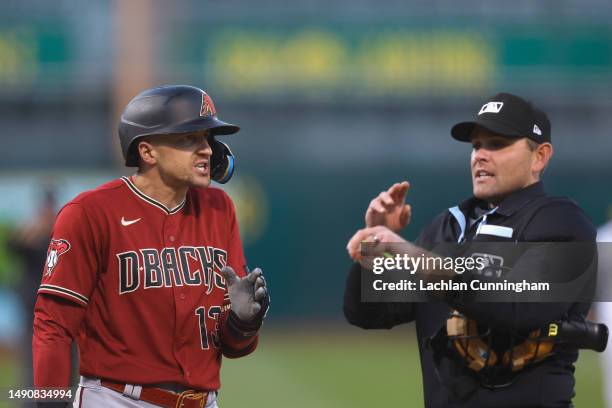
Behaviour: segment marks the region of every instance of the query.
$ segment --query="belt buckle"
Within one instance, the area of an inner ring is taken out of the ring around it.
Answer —
[[[197,401],[199,408],[204,408],[206,400],[204,396],[208,397],[208,393],[201,392],[197,392],[193,390],[186,390],[179,394],[175,407],[176,408],[185,408],[185,400],[192,401]]]

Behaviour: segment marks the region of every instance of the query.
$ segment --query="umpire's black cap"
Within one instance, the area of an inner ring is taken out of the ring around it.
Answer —
[[[535,107],[529,102],[515,95],[507,93],[499,93],[489,99],[481,108],[473,121],[459,123],[453,126],[451,130],[452,137],[460,141],[469,142],[472,131],[475,125],[479,125],[495,133],[511,138],[519,138],[526,137],[538,143],[551,142],[551,125],[546,113]]]

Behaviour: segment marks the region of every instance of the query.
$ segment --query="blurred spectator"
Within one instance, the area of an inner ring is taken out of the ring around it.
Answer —
[[[23,333],[23,339],[20,343],[20,354],[23,371],[23,386],[32,386],[32,361],[31,346],[34,306],[37,292],[37,288],[40,284],[42,269],[45,262],[50,238],[57,211],[55,188],[52,184],[45,184],[42,189],[42,198],[38,208],[33,216],[22,225],[17,227],[13,235],[8,242],[9,250],[21,259],[23,263],[23,274],[20,281],[19,294],[25,318],[25,329]]]

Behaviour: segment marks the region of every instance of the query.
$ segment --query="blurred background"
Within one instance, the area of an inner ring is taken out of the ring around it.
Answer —
[[[394,182],[407,179],[412,185],[408,198],[413,207],[413,221],[403,235],[412,240],[432,217],[471,194],[468,161],[471,147],[451,140],[448,129],[455,123],[472,117],[487,97],[501,91],[520,94],[547,111],[551,119],[555,157],[544,178],[549,193],[569,196],[579,203],[597,226],[605,222],[612,199],[612,24],[612,4],[607,0],[568,0],[493,2],[489,0],[437,1],[308,0],[289,4],[280,0],[240,1],[55,0],[6,0],[0,3],[0,356],[0,387],[30,384],[29,358],[32,307],[56,210],[78,193],[131,171],[122,167],[116,133],[117,117],[127,102],[142,90],[160,84],[191,84],[205,89],[214,99],[220,119],[241,125],[241,133],[226,138],[237,158],[237,173],[225,189],[235,201],[249,264],[263,267],[271,288],[272,306],[257,354],[242,360],[225,362],[221,406],[320,407],[422,406],[420,370],[412,326],[385,332],[367,332],[349,326],[342,317],[342,299],[345,275],[350,264],[344,245],[361,225],[370,199]],[[577,367],[577,406],[604,407],[603,390],[612,383],[600,376],[600,355],[584,351]]]

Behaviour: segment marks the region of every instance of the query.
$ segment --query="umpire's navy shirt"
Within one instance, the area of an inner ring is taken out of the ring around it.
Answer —
[[[356,262],[351,269],[347,278],[344,299],[344,314],[351,324],[368,329],[390,328],[396,325],[412,321],[416,322],[423,380],[425,407],[569,407],[574,394],[574,365],[578,355],[577,349],[568,353],[554,355],[543,362],[522,372],[511,386],[494,390],[481,387],[466,401],[462,402],[440,383],[434,367],[432,352],[424,347],[424,340],[438,331],[445,323],[451,308],[457,309],[480,324],[488,325],[493,332],[522,333],[542,327],[553,321],[570,317],[586,317],[590,305],[582,303],[475,303],[454,301],[421,303],[362,303],[360,298],[361,278],[361,267]],[[485,214],[487,223],[513,229],[512,240],[518,242],[595,242],[596,231],[592,224],[579,206],[569,199],[549,197],[544,191],[542,183],[538,182],[515,192],[504,199],[492,213],[486,202],[473,197],[440,214],[422,232],[416,241],[417,245],[428,250],[443,242],[478,241],[477,227]],[[407,401],[405,406],[414,406],[412,401]]]

